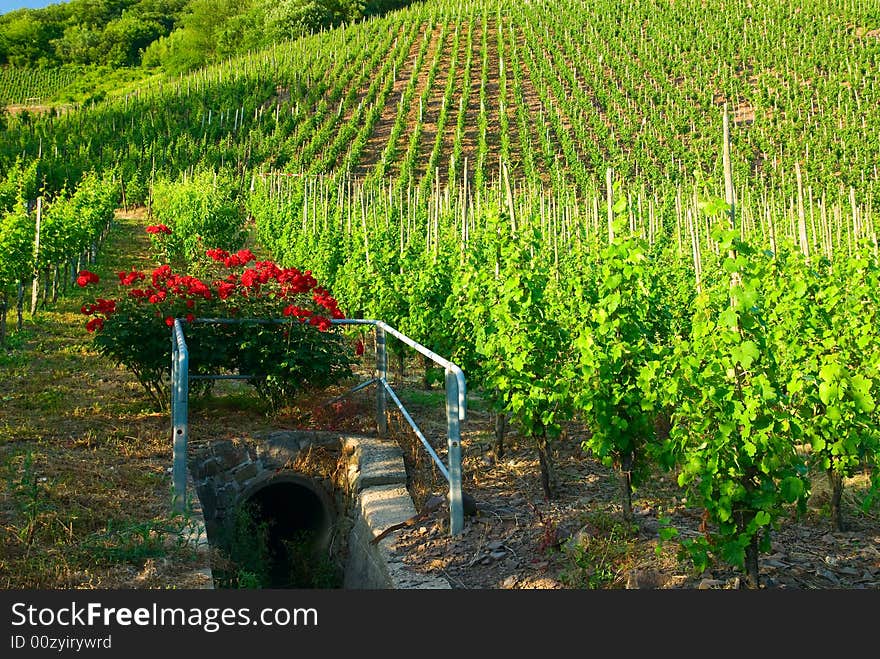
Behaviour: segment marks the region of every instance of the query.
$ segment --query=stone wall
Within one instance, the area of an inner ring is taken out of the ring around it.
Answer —
[[[406,486],[407,477],[402,452],[396,444],[371,437],[348,437],[343,440],[349,457],[348,470],[349,491],[353,504],[348,560],[345,569],[345,589],[447,589],[451,587],[445,579],[412,571],[404,562],[404,555],[393,548],[394,534],[390,535],[374,545],[370,540],[390,526],[405,521],[417,513]]]
[[[310,449],[321,449],[333,459],[341,449],[340,436],[336,434],[301,431],[276,431],[250,441],[220,441],[210,443],[206,448],[195,452],[188,465],[201,503],[209,538],[219,530],[219,526],[233,519],[237,506],[247,495],[268,484],[281,473],[294,471],[307,478],[330,499],[339,494],[327,472],[326,465],[323,471],[314,468],[316,461],[312,460],[311,471],[308,458]],[[343,511],[347,502],[338,501]]]

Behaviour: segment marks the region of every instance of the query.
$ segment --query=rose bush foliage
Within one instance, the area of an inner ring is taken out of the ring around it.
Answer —
[[[310,271],[280,267],[270,260],[258,261],[248,248],[231,253],[221,249],[208,249],[203,258],[191,264],[192,274],[178,274],[166,263],[150,271],[131,270],[117,273],[120,294],[114,299],[97,298],[80,309],[88,318],[86,330],[94,333],[97,350],[132,371],[159,411],[166,408],[170,398],[171,331],[176,318],[184,322],[191,374],[239,373],[251,376],[248,381],[274,411],[305,389],[329,386],[350,376],[352,359],[343,335],[330,319],[345,318],[334,297],[317,283]],[[99,280],[93,272],[81,271],[77,279],[79,286],[87,286]],[[246,321],[237,323],[202,323],[197,317]],[[210,380],[191,382],[204,387]]]

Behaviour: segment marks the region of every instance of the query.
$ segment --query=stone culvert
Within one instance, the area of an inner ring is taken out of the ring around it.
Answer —
[[[407,478],[401,450],[394,441],[328,432],[278,430],[246,440],[213,442],[195,450],[189,461],[189,472],[198,497],[209,542],[214,546],[233,521],[241,504],[252,503],[262,519],[271,520],[275,542],[282,542],[300,531],[308,531],[314,554],[331,555],[344,566],[343,589],[449,589],[447,580],[416,572],[404,564],[402,555],[393,549],[394,533],[373,546],[369,541],[386,528],[417,514],[406,486]]]

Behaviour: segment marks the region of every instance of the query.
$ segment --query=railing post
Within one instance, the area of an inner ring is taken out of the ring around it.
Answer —
[[[178,319],[172,329],[172,340],[174,344],[172,352],[172,412],[173,458],[172,474],[173,488],[173,509],[177,512],[184,512],[187,506],[186,493],[188,426],[188,353],[185,344],[181,325]]]
[[[445,372],[446,405],[448,438],[448,457],[450,530],[452,536],[459,535],[463,529],[463,510],[461,476],[461,446],[459,404],[459,389],[457,377],[448,367]]]
[[[171,420],[172,438],[173,440],[174,430],[176,426],[176,403],[177,399],[176,392],[176,388],[179,376],[178,373],[178,351],[175,330],[172,326],[170,334],[171,338],[171,402],[170,414]]]
[[[383,384],[386,380],[387,376],[387,366],[386,335],[383,327],[376,325],[375,329],[377,370],[376,376],[379,380],[376,396],[376,412],[377,434],[384,437],[387,433],[386,394]]]

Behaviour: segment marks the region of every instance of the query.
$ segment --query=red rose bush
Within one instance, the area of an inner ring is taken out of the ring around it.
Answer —
[[[98,298],[80,309],[87,317],[86,330],[93,333],[98,350],[131,370],[159,409],[165,409],[170,399],[171,328],[176,318],[182,320],[190,359],[190,372],[206,374],[233,373],[250,375],[249,381],[274,410],[304,389],[329,386],[351,376],[351,361],[342,333],[330,321],[345,317],[333,296],[318,284],[310,271],[281,267],[271,261],[259,261],[248,248],[231,253],[221,249],[207,249],[204,259],[190,265],[194,275],[176,273],[167,263],[147,271],[117,272],[119,293],[116,299]],[[81,287],[98,281],[97,276],[85,270],[76,279]],[[245,322],[197,323],[197,318],[240,320]]]

